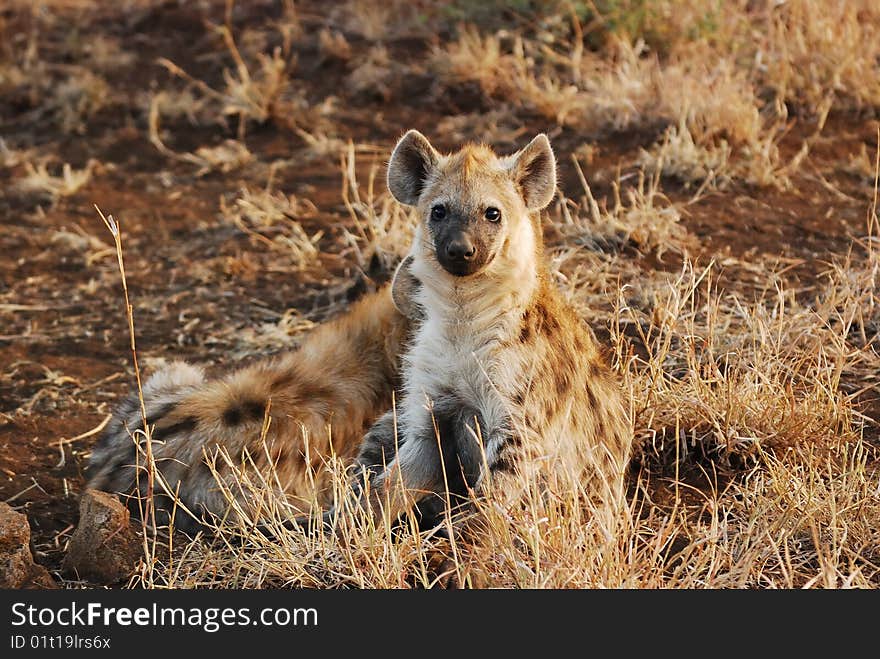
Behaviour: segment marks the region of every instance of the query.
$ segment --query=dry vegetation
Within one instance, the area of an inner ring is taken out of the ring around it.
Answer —
[[[383,161],[402,130],[414,126],[447,148],[472,138],[513,150],[540,129],[549,133],[560,158],[560,194],[544,219],[556,281],[604,343],[627,389],[638,436],[627,501],[599,506],[583,492],[558,491],[509,510],[485,500],[469,532],[454,538],[345,520],[340,539],[282,529],[287,506],[248,470],[237,485],[263,501],[277,539],[218,519],[215,536],[187,539],[144,528],[145,557],[129,585],[155,587],[570,587],[761,588],[880,586],[880,225],[877,196],[880,161],[880,9],[872,0],[703,1],[681,0],[340,2],[201,2],[127,1],[125,22],[108,3],[49,1],[42,10],[19,1],[0,11],[0,205],[4,259],[0,261],[0,496],[30,514],[40,560],[56,571],[73,525],[92,433],[134,378],[116,256],[123,253],[142,368],[173,357],[203,363],[216,372],[296,344],[302,334],[386,278],[407,245],[412,220],[385,190]],[[92,204],[120,219],[123,242],[115,249]],[[242,456],[208,456],[240,465]]]

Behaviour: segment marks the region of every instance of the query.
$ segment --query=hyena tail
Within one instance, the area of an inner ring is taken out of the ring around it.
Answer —
[[[155,454],[161,456],[165,438],[174,433],[179,433],[193,429],[172,425],[157,431],[156,425],[168,417],[205,384],[205,376],[202,369],[181,361],[175,361],[153,374],[142,387],[143,409],[137,392],[130,394],[117,408],[92,452],[86,472],[89,488],[129,495],[146,492],[145,452],[144,411],[149,425],[153,430],[151,437]]]
[[[134,484],[134,466],[137,462],[137,444],[143,445],[144,418],[138,393],[134,392],[118,406],[91,455],[88,467],[88,487],[108,491],[125,491]],[[145,410],[148,423],[154,424],[165,416],[190,394],[196,391],[205,381],[204,371],[200,368],[181,361],[174,361],[155,373],[147,380],[142,389]]]

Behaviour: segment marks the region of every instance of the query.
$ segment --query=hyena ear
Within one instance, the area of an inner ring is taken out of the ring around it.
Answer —
[[[411,266],[414,259],[413,255],[408,255],[399,265],[392,280],[391,291],[393,304],[401,314],[411,320],[419,320],[423,315],[415,297],[421,283],[411,272]]]
[[[439,155],[424,135],[417,131],[411,129],[401,138],[392,152],[388,167],[387,181],[389,189],[394,197],[401,203],[408,205],[416,205],[423,189],[427,178],[439,160]]]
[[[548,137],[543,133],[538,135],[524,148],[510,157],[511,163],[510,168],[514,179],[522,193],[528,211],[539,211],[546,207],[553,199],[556,189],[556,161]]]

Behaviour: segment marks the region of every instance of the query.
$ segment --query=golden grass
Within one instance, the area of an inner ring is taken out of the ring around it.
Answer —
[[[96,160],[90,160],[83,169],[75,169],[68,163],[63,164],[58,174],[53,174],[45,162],[35,165],[30,162],[24,164],[26,175],[17,181],[17,187],[26,192],[34,192],[46,195],[53,201],[76,193],[91,180],[94,171],[99,164]]]
[[[375,163],[370,167],[365,190],[359,183],[356,170],[356,155],[354,146],[351,142],[341,156],[342,187],[341,194],[343,202],[355,231],[346,230],[346,238],[361,268],[367,269],[371,259],[378,258],[386,267],[390,267],[406,254],[415,225],[411,212],[398,204],[388,191],[383,178],[377,178],[380,170]]]
[[[836,103],[860,108],[880,106],[880,80],[877,75],[880,47],[880,7],[870,0],[792,0],[775,6],[764,15],[759,26],[766,34],[760,52],[764,82],[773,88],[779,98],[805,109],[819,107],[827,97],[835,97]]]
[[[241,141],[245,136],[248,122],[264,123],[277,114],[282,96],[288,86],[287,71],[289,64],[282,54],[282,48],[275,48],[271,54],[257,53],[256,64],[247,65],[238,48],[229,27],[223,26],[217,28],[234,62],[234,67],[223,70],[225,86],[222,90],[216,90],[204,82],[193,77],[170,60],[162,58],[158,61],[173,75],[185,80],[218,105],[220,117],[235,116],[238,121],[238,137]]]
[[[468,533],[453,540],[434,533],[419,533],[410,518],[394,528],[387,518],[375,525],[352,512],[342,518],[337,537],[282,526],[289,517],[288,506],[275,495],[270,476],[265,481],[246,471],[231,487],[253,493],[274,537],[256,531],[244,510],[238,520],[219,520],[212,528],[214,539],[199,537],[173,552],[168,546],[132,584],[165,587],[257,588],[276,587],[342,588],[429,588],[437,586],[528,588],[713,588],[876,587],[880,574],[875,473],[868,468],[866,446],[857,440],[824,461],[811,454],[791,453],[781,460],[760,451],[754,463],[731,482],[708,475],[709,486],[698,490],[683,482],[673,481],[667,501],[655,502],[648,493],[651,476],[644,473],[634,481],[634,494],[626,504],[608,507],[587,503],[583,493],[567,489],[545,492],[530,483],[524,504],[508,509],[480,499]]]
[[[831,108],[875,110],[880,106],[880,14],[871,2],[800,0],[764,6],[740,1],[712,5],[692,2],[636,2],[600,3],[592,27],[603,26],[607,33],[601,52],[585,51],[581,41],[584,29],[573,15],[571,38],[539,33],[532,38],[503,31],[485,34],[473,25],[461,24],[456,40],[432,47],[431,65],[448,88],[474,82],[489,97],[536,114],[558,124],[588,131],[621,130],[666,123],[673,125],[663,142],[646,151],[643,163],[656,168],[658,149],[666,149],[664,173],[695,183],[738,178],[759,186],[789,187],[789,176],[808,154],[807,143],[793,160],[782,161],[778,149],[791,110],[817,118],[819,132]],[[643,41],[663,45],[662,53],[652,49]]]
[[[613,184],[613,206],[608,209],[604,199],[601,206],[594,197],[586,177],[578,161],[573,157],[573,165],[577,171],[583,194],[578,203],[562,198],[554,225],[573,245],[597,251],[618,251],[629,243],[643,253],[654,253],[660,260],[668,250],[684,255],[694,243],[680,223],[683,210],[681,206],[670,202],[660,189],[660,177],[663,167],[655,167],[650,177],[641,169],[635,175],[635,185],[624,185],[619,178]]]
[[[245,186],[231,205],[221,202],[221,213],[224,218],[252,237],[282,255],[293,269],[302,269],[316,260],[319,253],[317,244],[321,237],[321,231],[310,236],[303,228],[299,220],[312,216],[316,213],[315,207],[307,201],[300,200],[293,196],[274,191],[269,187],[259,190],[251,190]]]
[[[787,39],[786,50],[758,51],[775,63],[753,67],[734,57],[713,66],[707,59],[709,41],[675,40],[662,58],[619,36],[611,38],[611,54],[547,48],[520,35],[484,34],[472,26],[460,26],[456,41],[432,48],[430,63],[446,86],[476,83],[483,93],[564,126],[620,130],[659,121],[672,123],[661,142],[643,151],[640,170],[614,181],[611,205],[595,198],[577,160],[583,195],[578,201],[561,197],[548,218],[554,274],[573,305],[610,336],[614,366],[622,376],[636,429],[637,447],[627,500],[602,502],[576,489],[524,483],[525,500],[506,507],[490,496],[474,502],[478,512],[463,534],[419,533],[413,519],[370,521],[354,510],[343,511],[338,538],[284,526],[290,510],[271,474],[255,474],[245,456],[205,456],[241,467],[238,478],[221,484],[233,509],[227,519],[215,521],[213,541],[202,538],[156,559],[134,583],[179,587],[429,588],[439,585],[545,588],[590,587],[711,588],[874,587],[880,586],[880,515],[875,448],[862,438],[871,421],[860,413],[860,397],[877,386],[879,317],[876,201],[868,212],[866,235],[845,258],[833,263],[809,301],[767,262],[706,259],[681,222],[687,206],[669,201],[661,190],[661,173],[699,184],[695,199],[709,187],[739,179],[756,185],[786,187],[810,149],[808,141],[789,162],[780,158],[778,144],[786,128],[787,110],[761,101],[764,90],[811,108],[821,130],[835,94],[860,106],[872,102],[869,90],[855,91],[851,77],[871,60],[854,51],[855,33],[849,8],[836,6],[847,36],[837,45],[819,40],[819,60],[842,47],[849,56],[834,69],[807,70],[808,77],[791,73],[802,52],[797,44],[828,24],[807,15],[808,2],[748,16],[743,4],[733,3],[725,10],[741,13],[735,29],[765,29],[764,40]],[[373,252],[399,256],[407,243],[412,220],[377,185],[374,167],[364,189],[357,179],[354,146],[342,153],[343,201],[354,229],[348,237],[361,267]],[[646,271],[625,253],[630,250],[661,259],[672,253],[681,265],[672,272]],[[236,505],[232,492],[248,492],[275,536],[269,539],[254,529],[258,521]],[[747,295],[719,283],[733,274],[754,282]],[[740,54],[742,33],[724,34],[721,49]],[[346,486],[343,465],[335,464],[337,500],[343,500]]]

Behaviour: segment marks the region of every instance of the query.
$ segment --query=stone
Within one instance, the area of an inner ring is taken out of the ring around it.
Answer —
[[[57,586],[46,568],[34,562],[30,544],[31,531],[26,515],[16,511],[8,504],[0,502],[0,588],[5,589],[38,588],[52,588]]]
[[[70,540],[62,568],[64,573],[79,579],[107,585],[117,583],[130,576],[143,554],[141,544],[136,533],[130,523],[130,512],[116,496],[96,490],[86,490],[80,501],[80,521]]]

